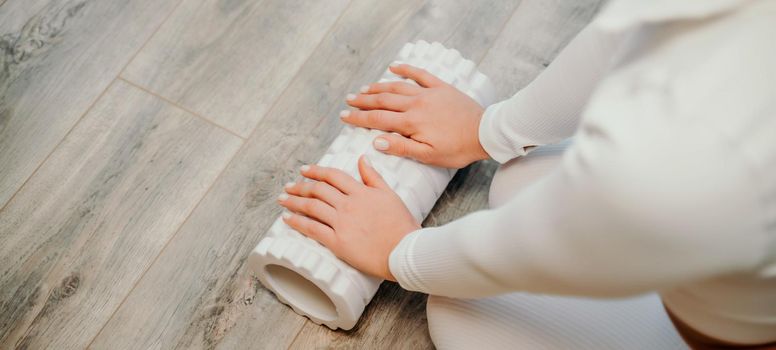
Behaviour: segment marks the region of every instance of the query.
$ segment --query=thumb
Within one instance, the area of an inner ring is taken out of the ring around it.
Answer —
[[[430,160],[430,153],[432,149],[428,144],[419,142],[394,133],[380,135],[373,142],[373,146],[379,151],[389,154],[414,159],[427,164]]]
[[[391,189],[387,184],[382,177],[371,164],[369,160],[366,155],[362,155],[359,159],[358,166],[359,172],[361,177],[363,181],[367,186],[372,187],[383,189]]]

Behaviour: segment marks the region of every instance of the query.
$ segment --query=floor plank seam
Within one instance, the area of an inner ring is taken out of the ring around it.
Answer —
[[[40,228],[53,228],[75,237],[57,245],[47,243],[34,257],[67,262],[32,267],[37,274],[18,286],[30,301],[30,308],[13,307],[15,346],[70,343],[87,349],[137,347],[248,348],[257,344],[282,349],[339,347],[354,348],[417,347],[432,348],[424,304],[427,294],[409,293],[396,284],[381,286],[381,299],[353,332],[332,331],[292,312],[254,281],[240,280],[247,264],[240,257],[248,239],[262,239],[264,232],[236,231],[228,235],[233,241],[211,250],[223,240],[210,234],[216,230],[263,226],[272,211],[272,193],[282,190],[277,181],[293,175],[295,166],[315,162],[344,124],[330,112],[344,105],[340,95],[373,78],[372,71],[391,62],[394,48],[407,41],[429,38],[465,50],[479,69],[487,68],[499,82],[497,99],[506,98],[525,86],[534,73],[542,71],[559,51],[555,43],[593,9],[598,10],[606,0],[542,5],[541,0],[504,0],[484,9],[465,2],[403,1],[386,6],[377,0],[338,2],[334,8],[318,4],[312,12],[304,1],[266,9],[218,0],[203,0],[218,7],[204,7],[182,0],[146,1],[154,6],[131,7],[130,16],[112,10],[113,5],[102,5],[72,26],[102,45],[83,45],[86,55],[77,50],[45,56],[36,72],[34,86],[21,92],[50,89],[64,101],[74,93],[73,103],[32,110],[39,120],[58,113],[68,116],[59,123],[14,123],[10,151],[0,155],[19,159],[22,167],[13,167],[12,185],[0,193],[0,218],[22,218],[10,231],[25,240],[24,230],[44,238],[54,234]],[[488,190],[496,164],[489,160],[467,169],[439,200],[439,209],[429,215],[429,226],[444,225],[475,209],[487,208]],[[120,222],[101,232],[110,232],[143,223],[127,232],[158,232],[151,242],[155,249],[138,254],[133,251],[98,268],[93,262],[103,260],[104,247],[139,246],[150,234],[137,239],[96,233],[114,215]],[[95,52],[110,59],[87,68],[85,77],[56,76],[70,71],[65,64],[94,56]],[[36,1],[30,2],[34,11],[26,11],[27,3],[0,0],[0,8],[13,3],[11,13],[49,14],[48,7],[38,11]],[[11,117],[27,114],[35,106],[24,99],[12,99]],[[295,39],[243,44],[268,30]],[[82,292],[93,286],[109,286],[96,294],[60,301],[61,297],[75,294],[80,279]],[[119,44],[96,27],[122,28],[128,24],[139,31],[121,31]],[[277,52],[269,62],[243,64],[255,52]],[[203,64],[190,63],[190,47],[199,48]],[[61,185],[58,174],[89,179]],[[159,125],[177,131],[171,136],[151,133]],[[93,297],[110,302],[90,312]],[[176,115],[173,119],[145,105],[150,103]],[[150,163],[127,162],[129,152]],[[218,162],[203,168],[198,156]],[[96,153],[95,161],[81,155],[81,149]],[[57,209],[28,209],[39,202]],[[154,180],[169,175],[173,186]],[[8,270],[23,277],[23,266]],[[181,45],[168,45],[181,37],[188,39]],[[54,197],[40,188],[62,191]],[[63,85],[88,87],[61,91]],[[113,261],[127,275],[115,274]],[[229,40],[212,47],[212,38]],[[247,72],[235,82],[226,77]],[[108,140],[109,149],[94,142]],[[26,142],[27,135],[44,143]],[[113,119],[115,110],[127,118]],[[87,331],[71,333],[71,326]],[[579,4],[596,3],[587,9]]]
[[[138,50],[132,55],[119,72],[119,74],[107,84],[105,88],[92,102],[79,117],[76,121],[60,140],[36,167],[24,181],[0,208],[0,212],[1,214],[8,205],[27,183],[38,171],[40,168],[59,147],[62,143],[81,121],[90,111],[116,81],[116,80],[142,50],[150,40],[181,4],[184,0],[179,0],[179,1],[161,23],[154,30],[148,37]],[[4,1],[0,4],[6,3]]]
[[[286,349],[290,350],[296,342],[299,337],[303,331],[307,326],[307,325],[312,323],[309,319],[305,318],[305,322],[304,322],[300,325],[299,329],[290,343]]]
[[[76,121],[45,157],[42,160],[9,198],[0,208],[0,213],[2,213],[6,208],[21,191],[39,170],[48,160],[51,156],[67,138],[76,127],[93,108],[97,103],[116,82],[115,77],[98,96],[91,103],[79,117]]]
[[[118,73],[116,77],[121,77],[124,73],[127,68],[145,48],[151,40],[171,17],[177,10],[184,1],[185,0],[179,0],[178,2],[154,30],[143,43],[140,47],[131,57]]]
[[[520,8],[520,4],[518,4],[508,18],[504,22],[501,28],[498,32],[494,37],[493,42],[488,47],[485,51],[483,55],[477,60],[477,67],[479,67],[484,59],[487,57],[490,51],[497,42],[497,39],[500,38],[506,28],[511,21],[518,9]],[[289,344],[289,346],[285,349],[290,350],[296,342],[297,340],[308,324],[314,324],[310,320],[305,318],[305,321],[300,328],[300,329]],[[313,129],[317,130],[323,122],[323,120]],[[449,40],[449,36],[445,41]],[[383,37],[381,40],[385,38]]]
[[[93,343],[99,336],[116,313],[124,304],[148,271],[153,267],[160,256],[164,253],[168,246],[175,238],[190,218],[193,213],[195,213],[201,204],[215,186],[232,163],[238,154],[240,154],[248,143],[244,141],[242,144],[232,156],[204,194],[164,245],[146,270],[142,273],[129,291],[116,308],[112,314],[88,344],[86,348],[90,348]],[[258,123],[248,136],[244,138],[218,125],[207,119],[180,106],[169,100],[151,92],[124,78],[120,74],[117,78],[172,105],[180,109],[198,117],[222,129],[227,131],[243,140],[250,139],[258,129]],[[284,90],[278,97],[267,111],[271,111],[292,84],[290,82],[295,80],[301,70],[307,63],[320,46],[323,41],[340,20],[349,7],[352,2],[352,0],[340,14],[315,48],[292,78]]]
[[[231,130],[198,113],[183,106],[175,102],[136,83],[131,81],[124,77],[120,76],[117,78],[133,87],[159,99],[175,108],[179,109],[205,122],[234,136],[240,138],[243,142],[248,139],[242,136]]]
[[[308,63],[318,50],[323,42],[340,21],[343,16],[349,9],[353,1],[351,0],[348,4],[338,16],[336,20],[332,24],[327,31],[321,38],[321,39],[305,60],[299,67],[295,74],[288,80],[288,84],[283,89],[283,90],[269,107],[265,115],[273,111],[275,107],[293,84],[293,83],[297,78],[302,70]],[[246,139],[251,139],[254,134],[259,128],[259,126],[264,119],[263,116],[254,126],[249,135]]]
[[[10,205],[17,195],[26,187],[28,183],[50,159],[51,157],[77,128],[82,122],[85,117],[92,111],[97,104],[116,83],[118,79],[118,74],[116,74],[105,87],[84,110],[58,142],[51,149],[48,153],[38,164],[34,169],[8,199],[0,208],[0,215]],[[142,50],[150,40],[180,5],[184,0],[180,0],[147,38],[137,51],[132,54],[119,72],[123,71]],[[20,340],[25,338],[30,330],[28,328]],[[89,346],[93,342],[94,338],[90,341]],[[6,2],[4,0],[0,5]]]
[[[175,238],[182,228],[188,221],[192,215],[198,209],[201,204],[218,182],[226,171],[225,171],[247,143],[243,142],[226,163],[214,180],[210,183],[209,187],[182,221],[174,231],[174,232],[161,248],[159,252],[144,271],[140,274],[135,282],[110,316],[95,335],[89,342],[85,349],[89,349],[118,311],[124,304],[148,271],[153,267],[167,247]]]
[[[484,60],[489,54],[491,50],[497,42],[499,38],[501,38],[508,25],[512,20],[517,12],[520,8],[523,2],[521,1],[516,7],[504,23],[498,33],[494,37],[493,43],[486,49],[483,55],[477,62],[478,69]]]

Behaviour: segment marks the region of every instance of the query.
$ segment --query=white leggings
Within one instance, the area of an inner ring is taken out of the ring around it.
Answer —
[[[437,348],[442,349],[679,349],[688,349],[672,324],[658,296],[653,294],[627,299],[604,300],[516,293],[494,297],[468,300],[429,296],[427,310],[430,335]],[[491,207],[497,207],[506,202],[513,194],[549,172],[557,165],[570,141],[540,147],[528,155],[505,164],[496,172],[491,187],[489,200]]]

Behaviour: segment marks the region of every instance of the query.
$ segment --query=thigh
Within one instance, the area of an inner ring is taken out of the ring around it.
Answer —
[[[501,296],[472,300],[456,299],[434,296],[429,297],[427,307],[429,330],[435,345],[440,349],[614,349],[687,349],[668,317],[658,296],[653,294],[628,299],[600,300],[515,293]]]
[[[571,138],[559,143],[542,146],[534,150],[526,156],[514,159],[502,165],[496,172],[490,187],[489,200],[490,207],[493,208],[500,206],[522,189],[533,183],[540,178],[544,176],[557,167],[561,160],[565,151],[571,143]]]

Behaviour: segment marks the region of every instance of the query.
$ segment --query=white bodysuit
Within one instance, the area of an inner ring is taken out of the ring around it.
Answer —
[[[443,226],[421,229],[405,237],[390,255],[390,270],[404,288],[450,298],[487,298],[448,303],[449,307],[484,319],[512,320],[519,306],[502,295],[516,292],[557,295],[553,297],[535,296],[546,309],[527,308],[533,313],[552,312],[553,299],[568,296],[617,299],[657,291],[670,312],[699,332],[732,343],[754,344],[776,341],[776,1],[716,0],[614,1],[578,36],[535,81],[509,99],[487,108],[479,129],[481,143],[491,157],[502,164],[542,146],[574,137],[561,159],[518,190],[497,188],[498,172],[490,196],[509,191],[510,197],[489,210],[476,212]],[[429,299],[429,321],[436,346],[444,342],[435,327],[431,308],[443,299]],[[509,344],[498,339],[516,331],[490,333],[485,341],[496,347]],[[457,330],[449,334],[475,338],[487,332]],[[565,334],[549,321],[543,327],[553,337]],[[588,337],[618,337],[610,333],[585,330]],[[649,307],[661,307],[653,299]]]

